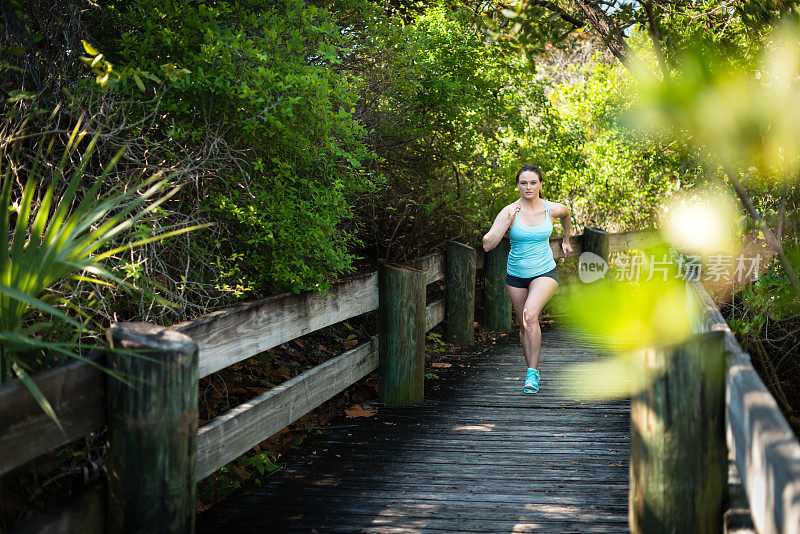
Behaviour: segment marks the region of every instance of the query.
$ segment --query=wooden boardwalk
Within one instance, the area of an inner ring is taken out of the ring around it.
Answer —
[[[598,358],[600,353],[593,343],[553,329],[544,333],[541,393],[523,396],[524,363],[516,336],[490,350],[463,352],[451,368],[440,371],[441,380],[426,380],[426,400],[420,406],[403,408],[381,406],[374,417],[348,420],[349,424],[324,428],[322,434],[302,444],[308,455],[266,480],[260,489],[231,498],[198,517],[198,532],[358,532],[381,533],[449,532],[627,532],[628,472],[630,420],[628,401],[592,403],[566,399],[559,394],[563,383],[557,372],[569,362]]]

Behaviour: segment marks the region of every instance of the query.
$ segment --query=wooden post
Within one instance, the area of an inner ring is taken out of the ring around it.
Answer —
[[[476,252],[474,248],[451,240],[447,243],[446,256],[446,263],[445,318],[446,340],[451,343],[459,345],[472,345],[474,341],[475,278],[476,268]]]
[[[196,477],[195,472],[198,417],[198,346],[186,335],[157,326],[143,323],[119,323],[106,331],[111,350],[108,355],[108,366],[127,380],[127,384],[111,376],[107,377],[107,408],[109,451],[107,464],[108,474],[107,532],[116,533],[190,533],[194,531]]]
[[[597,228],[586,226],[582,235],[582,252],[592,252],[600,257],[607,262],[609,261],[610,253],[610,242],[609,233]]]
[[[484,261],[484,275],[485,279],[484,296],[484,325],[488,330],[500,332],[511,332],[512,306],[505,285],[505,278],[507,267],[507,262],[510,245],[508,239],[503,239],[495,248],[485,254]]]
[[[379,273],[379,299],[378,318],[379,340],[379,401],[390,404],[404,406],[421,403],[424,398],[424,373],[426,314],[426,277],[424,272],[407,266],[395,264],[382,264]]]
[[[717,533],[722,532],[723,504],[727,496],[727,451],[725,437],[725,386],[726,368],[723,332],[710,332],[693,336],[679,344],[646,349],[638,360],[636,371],[649,378],[646,388],[633,397],[631,409],[632,427],[629,508],[630,532],[651,534],[680,532]]]

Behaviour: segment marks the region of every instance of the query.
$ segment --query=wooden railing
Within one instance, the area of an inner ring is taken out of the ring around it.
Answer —
[[[696,274],[686,282],[686,312],[691,320],[690,336],[682,341],[643,349],[638,355],[637,372],[649,375],[648,387],[632,397],[630,528],[633,533],[676,532],[721,532],[724,506],[727,496],[727,451],[732,451],[747,494],[753,523],[760,534],[800,534],[800,443],[751,363],[749,355],[742,350],[718,308]],[[582,244],[607,260],[610,253],[646,248],[659,242],[658,236],[651,233],[629,232],[612,235],[596,229],[586,229]]]
[[[379,370],[380,394],[385,400],[400,388],[419,391],[420,362],[414,360],[420,345],[400,347],[389,330],[396,328],[426,332],[443,321],[447,312],[462,309],[469,313],[448,314],[448,336],[463,345],[471,342],[463,332],[471,332],[474,292],[469,306],[460,306],[450,298],[469,299],[469,292],[455,286],[470,270],[483,269],[484,320],[488,329],[509,331],[512,322],[504,285],[506,247],[500,246],[487,255],[462,245],[450,244],[447,254],[432,254],[411,263],[407,283],[419,287],[448,277],[448,267],[463,269],[449,278],[444,298],[415,309],[424,309],[424,317],[411,315],[410,323],[389,325],[388,302],[411,300],[386,293],[387,271],[398,266],[384,265],[381,271],[359,275],[335,285],[328,297],[310,293],[281,295],[212,314],[172,328],[187,342],[196,344],[196,376],[203,377],[293,339],[367,312],[379,310],[381,331],[370,340],[282,384],[196,429],[196,407],[193,415],[196,432],[188,442],[196,452],[193,472],[185,474],[191,485],[210,474],[373,371]],[[760,514],[757,524],[766,532],[797,532],[788,527],[800,508],[797,444],[773,401],[743,357],[728,357],[730,433],[754,512]],[[107,406],[114,404],[107,396],[107,376],[89,364],[77,361],[36,374],[35,380],[53,406],[66,431],[62,433],[40,409],[23,386],[16,382],[0,385],[0,451],[0,475],[5,473],[64,443],[113,423],[106,415]],[[107,517],[125,514],[105,493],[112,490],[101,486],[29,522],[19,532],[33,532],[56,528],[61,531],[102,532],[117,525]],[[658,243],[658,235],[648,232],[609,233],[587,227],[583,235],[570,237],[574,256],[589,250],[607,259],[610,253],[645,247]],[[404,353],[402,377],[380,362]],[[714,330],[725,325],[718,311],[702,321],[702,329]],[[709,300],[699,283],[692,286],[695,301],[709,309]],[[555,258],[562,257],[560,237],[550,242]],[[103,350],[90,355],[99,363],[107,363]],[[738,354],[732,348],[730,332],[724,340],[728,354]],[[412,393],[405,392],[397,398],[414,398]]]
[[[749,355],[742,350],[718,308],[698,279],[687,284],[687,303],[696,311],[698,320],[692,327],[694,333],[715,333],[722,338],[716,349],[725,356],[726,368],[726,404],[724,416],[727,445],[735,455],[737,467],[747,495],[754,524],[759,533],[800,533],[800,443],[771,395],[753,367]]]
[[[311,293],[280,295],[207,315],[196,320],[173,327],[172,331],[194,345],[196,374],[200,378],[298,337],[379,308],[379,272],[372,272],[351,278],[335,285],[328,296]],[[192,481],[204,478],[378,368],[380,347],[378,335],[370,340],[301,374],[222,415],[196,431],[196,461],[192,462],[195,473],[187,475]],[[107,414],[111,402],[108,376],[96,367],[81,361],[74,362],[38,373],[33,378],[53,407],[64,428],[63,434],[42,411],[24,386],[17,382],[0,385],[0,424],[4,430],[0,437],[0,476],[67,442],[123,419],[133,426],[145,425],[130,416],[110,418]],[[112,509],[113,488],[97,487],[35,518],[20,528],[19,532],[36,532],[48,530],[84,532],[128,531],[131,525],[117,524],[109,517],[140,512]],[[432,254],[412,262],[413,271],[419,273],[423,299],[425,285],[444,279],[446,275],[446,254]],[[423,336],[417,343],[424,351],[424,333],[444,321],[446,297],[422,306],[423,314],[418,318]],[[480,260],[471,247],[448,245],[451,259],[461,251],[471,254],[472,292],[474,296],[474,272]],[[122,357],[113,350],[98,351],[89,356],[96,364],[105,365]],[[143,465],[133,465],[130,470],[118,466],[110,477],[135,476],[137,469],[145,477],[154,477]],[[136,338],[148,334],[137,324],[122,324],[115,328],[124,336]],[[151,344],[165,332],[162,328],[145,341],[148,357],[158,359]],[[141,396],[155,384],[139,381],[133,376],[135,394]],[[135,481],[126,480],[121,483],[117,493],[136,486]],[[472,333],[472,303],[468,315],[460,319],[468,322]],[[413,372],[422,379],[424,358]],[[132,465],[140,459],[130,453]],[[116,445],[110,442],[110,458]],[[455,266],[464,261],[450,261]],[[196,429],[196,406],[193,415]]]

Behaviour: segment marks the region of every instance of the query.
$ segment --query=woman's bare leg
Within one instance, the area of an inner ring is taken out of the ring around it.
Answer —
[[[527,297],[524,303],[521,325],[521,341],[528,368],[538,369],[541,349],[541,330],[539,322],[539,314],[545,305],[555,292],[559,283],[549,277],[541,277],[532,281],[529,287]]]
[[[520,326],[520,342],[526,361],[530,361],[528,353],[529,348],[526,343],[522,326],[524,321],[523,312],[529,292],[529,288],[519,288],[506,285],[507,290],[510,298],[515,315]]]

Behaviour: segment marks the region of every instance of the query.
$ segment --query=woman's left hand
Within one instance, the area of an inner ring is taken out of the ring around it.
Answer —
[[[564,256],[565,257],[569,255],[573,250],[568,240],[564,240],[562,243],[562,249]]]

